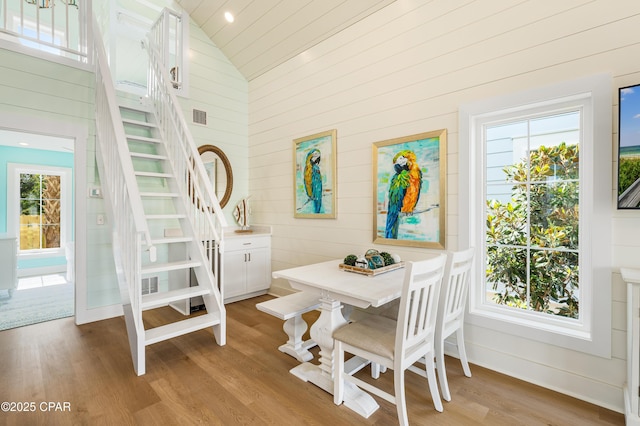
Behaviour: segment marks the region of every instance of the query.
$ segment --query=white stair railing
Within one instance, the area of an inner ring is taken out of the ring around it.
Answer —
[[[97,162],[107,210],[107,214],[112,227],[114,259],[124,305],[130,304],[138,339],[145,337],[140,306],[141,302],[141,255],[144,241],[150,253],[149,258],[153,263],[156,259],[155,247],[151,244],[151,236],[146,222],[141,198],[136,181],[131,160],[128,156],[128,147],[125,133],[102,40],[99,31],[95,31],[93,53],[96,66],[96,150]],[[97,28],[95,17],[92,24]]]
[[[150,68],[148,80],[149,96],[153,104],[157,123],[160,129],[169,160],[172,165],[183,200],[186,213],[193,227],[196,237],[203,241],[213,241],[215,244],[201,244],[200,247],[213,269],[206,270],[212,283],[216,283],[215,277],[220,277],[223,236],[223,230],[227,223],[195,144],[174,91],[169,70],[162,60],[161,50],[156,41],[162,42],[165,38],[160,32],[167,30],[162,23],[166,21],[165,15],[170,12],[166,9],[151,30],[148,47]],[[216,297],[221,297],[218,291]]]

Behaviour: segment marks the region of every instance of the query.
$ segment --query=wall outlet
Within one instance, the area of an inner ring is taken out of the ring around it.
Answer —
[[[97,217],[96,221],[97,225],[104,225],[105,223],[105,218],[103,214],[98,214]]]

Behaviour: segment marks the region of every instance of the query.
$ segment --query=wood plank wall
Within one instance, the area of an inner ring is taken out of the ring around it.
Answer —
[[[231,226],[235,225],[230,209],[240,200],[248,195],[248,82],[195,23],[191,20],[190,31],[190,82],[189,98],[180,98],[184,114],[197,146],[212,145],[219,147],[227,156],[232,166],[233,176],[233,190],[228,204],[229,208],[225,209],[225,216]],[[193,108],[207,112],[207,126],[192,123],[192,112]]]
[[[272,268],[276,270],[361,253],[372,246],[372,144],[377,141],[443,128],[448,129],[447,249],[457,249],[458,108],[461,104],[600,73],[610,73],[613,77],[611,112],[617,128],[617,87],[640,83],[640,3],[633,0],[565,0],[561,1],[489,0],[400,0],[249,83],[249,180],[254,222],[273,225]],[[640,215],[636,212],[614,211],[612,290],[612,346],[612,359],[606,359],[470,327],[468,351],[476,363],[481,359],[486,366],[619,411],[623,410],[622,389],[625,378],[625,289],[618,272],[619,266],[635,266],[640,255]],[[292,139],[331,129],[338,129],[337,220],[293,219]],[[426,250],[378,245],[409,259],[424,257]],[[272,291],[283,294],[289,291],[287,282],[274,281]],[[607,142],[617,159],[617,129]],[[615,161],[611,166],[612,174],[618,169]]]

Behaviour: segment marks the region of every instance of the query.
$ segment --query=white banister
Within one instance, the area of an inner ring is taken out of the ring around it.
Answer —
[[[115,92],[101,37],[98,30],[94,33],[93,51],[96,68],[96,153],[101,182],[105,196],[105,202],[111,206],[107,210],[112,228],[114,257],[119,283],[128,287],[128,294],[121,289],[123,301],[128,300],[132,307],[136,328],[143,330],[141,310],[139,308],[141,300],[141,256],[143,239],[150,252],[150,260],[155,262],[155,248],[153,247],[131,161],[127,156],[128,149],[126,137],[118,106],[115,97]],[[95,17],[92,24],[97,28]]]
[[[190,132],[171,83],[173,81],[167,68],[164,64],[162,51],[156,43],[164,38],[161,32],[167,32],[162,23],[167,21],[165,17],[169,12],[166,8],[162,17],[156,22],[149,36],[150,75],[148,84],[149,96],[153,103],[158,122],[166,142],[166,147],[177,177],[181,177],[178,183],[184,187],[184,194],[189,194],[191,198],[186,200],[192,217],[198,226],[199,236],[204,237],[208,236],[219,242],[222,238],[222,228],[228,225],[202,162],[195,143]]]

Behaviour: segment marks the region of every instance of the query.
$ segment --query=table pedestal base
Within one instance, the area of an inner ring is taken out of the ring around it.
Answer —
[[[345,382],[344,405],[364,417],[367,418],[379,408],[378,404],[371,395],[351,383]],[[291,369],[289,372],[305,382],[310,382],[332,395],[334,391],[334,386],[333,379],[325,374],[317,365],[306,362]],[[365,367],[369,362],[358,357],[354,357],[345,362],[345,371],[353,373]]]

